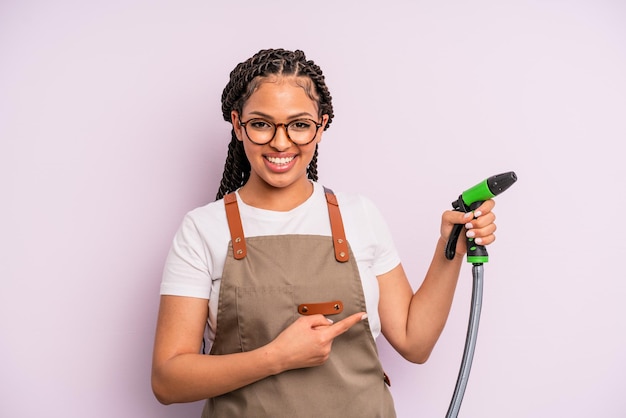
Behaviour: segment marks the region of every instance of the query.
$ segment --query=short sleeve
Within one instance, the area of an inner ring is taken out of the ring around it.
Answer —
[[[194,297],[206,299],[210,299],[211,287],[209,252],[192,217],[188,214],[184,219],[175,236],[165,263],[160,291],[161,295],[170,295]]]
[[[393,241],[390,230],[381,213],[372,201],[362,195],[342,193],[338,197],[346,232],[347,238],[361,267],[376,276],[389,272],[400,264],[400,258]]]
[[[376,206],[368,199],[363,198],[363,203],[368,220],[368,224],[371,229],[375,242],[375,252],[371,267],[373,273],[377,276],[388,272],[399,265],[401,261],[393,240],[392,235],[388,226],[382,215]]]

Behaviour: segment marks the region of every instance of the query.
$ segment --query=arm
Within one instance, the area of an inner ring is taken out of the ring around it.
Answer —
[[[347,330],[362,319],[363,313],[354,314],[332,325],[326,318],[320,315],[299,318],[272,342],[253,351],[226,355],[205,355],[199,353],[208,311],[208,304],[206,299],[173,296],[162,296],[158,319],[152,365],[152,385],[155,396],[162,403],[189,402],[208,398],[229,392],[264,378],[290,369],[316,366],[324,363],[329,355],[333,339]]]
[[[466,218],[462,212],[445,211],[442,217],[441,236],[437,243],[435,252],[424,280],[418,290],[414,294],[401,264],[378,278],[380,292],[379,311],[381,320],[382,332],[393,347],[407,360],[418,363],[424,363],[430,355],[445,325],[451,306],[466,248],[465,239],[459,239],[455,260],[446,260],[444,253],[445,246],[453,225],[471,222],[468,232],[472,232],[481,245],[491,244],[495,239],[495,216],[491,211],[494,205],[493,200],[488,200],[476,210],[482,214],[476,219]]]

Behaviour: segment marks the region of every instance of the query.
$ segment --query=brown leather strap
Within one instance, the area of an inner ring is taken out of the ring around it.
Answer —
[[[238,260],[243,259],[246,255],[246,243],[237,202],[237,199],[235,193],[230,193],[224,196],[225,209],[232,241],[233,251],[234,258]]]
[[[313,315],[317,314],[328,315],[340,314],[343,310],[343,302],[339,300],[322,303],[306,303],[298,305],[298,312],[303,315]]]
[[[331,189],[324,187],[328,208],[330,220],[332,237],[336,260],[339,262],[347,262],[349,258],[348,244],[345,235],[345,233],[341,215],[336,197]]]
[[[340,262],[347,262],[349,258],[348,244],[345,235],[344,226],[336,197],[331,189],[324,187],[327,203],[331,227],[331,231],[336,260]],[[234,258],[239,260],[245,258],[246,254],[246,243],[235,193],[230,193],[224,196],[225,209],[230,231],[233,248]]]

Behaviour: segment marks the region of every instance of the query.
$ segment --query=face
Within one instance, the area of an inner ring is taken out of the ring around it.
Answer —
[[[329,116],[318,117],[318,104],[310,98],[294,77],[285,78],[272,78],[261,83],[244,104],[240,116],[236,110],[231,113],[232,123],[238,140],[243,142],[244,149],[251,166],[250,177],[244,188],[249,189],[258,187],[262,190],[275,189],[299,191],[305,189],[310,192],[307,176],[307,168],[314,154],[316,145],[321,141],[323,130]],[[255,144],[248,139],[245,131],[238,122],[245,122],[255,118],[261,118],[276,124],[286,124],[294,120],[306,118],[322,123],[314,140],[306,145],[296,145],[289,139],[283,126],[278,126],[274,137],[269,143],[262,145]]]

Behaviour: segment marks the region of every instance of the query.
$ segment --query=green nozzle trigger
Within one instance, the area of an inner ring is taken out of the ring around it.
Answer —
[[[463,192],[456,201],[452,202],[452,206],[455,211],[466,212],[470,212],[476,209],[486,200],[495,197],[509,188],[517,179],[516,174],[512,171],[492,176],[470,188]],[[481,245],[477,245],[472,238],[467,238],[467,261],[474,264],[482,264],[488,261],[488,253],[485,247]],[[457,242],[464,225],[455,223],[445,249],[445,255],[447,259],[452,260],[455,255]]]

